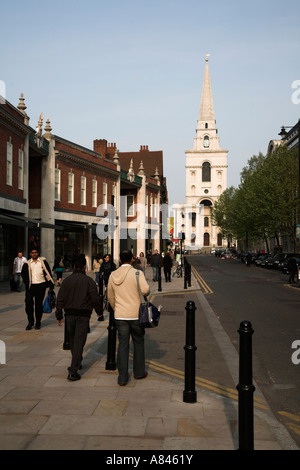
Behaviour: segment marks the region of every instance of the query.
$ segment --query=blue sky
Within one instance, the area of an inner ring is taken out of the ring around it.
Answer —
[[[294,125],[300,117],[300,104],[292,103],[292,83],[300,78],[300,4],[298,0],[262,0],[258,1],[186,0],[133,0],[108,2],[103,0],[70,1],[66,0],[46,2],[13,0],[1,2],[0,55],[0,80],[5,83],[7,100],[17,107],[20,93],[24,93],[31,127],[36,127],[40,112],[44,113],[44,122],[49,116],[54,133],[89,148],[93,148],[93,140],[103,138],[110,142],[116,142],[120,151],[138,151],[141,145],[148,145],[150,150],[164,150],[164,172],[167,178],[170,203],[185,202],[185,151],[192,148],[199,111],[206,53],[210,54],[209,62],[215,113],[221,146],[228,150],[228,185],[239,186],[241,171],[251,157],[261,152],[265,153],[270,140],[278,137],[281,125]]]

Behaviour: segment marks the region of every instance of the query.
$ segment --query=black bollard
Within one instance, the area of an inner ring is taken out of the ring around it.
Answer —
[[[188,267],[188,273],[187,278],[188,286],[191,287],[191,264],[189,263],[187,263]]]
[[[103,274],[102,272],[99,276],[99,289],[100,307],[100,308],[102,314],[102,318],[100,315],[99,320],[99,321],[104,320],[103,313],[103,302],[104,298],[103,293],[103,285],[104,281],[103,278]]]
[[[240,335],[239,369],[239,383],[236,387],[238,391],[238,411],[239,433],[239,450],[254,450],[254,427],[253,404],[253,395],[255,388],[252,383],[252,336],[254,331],[250,322],[248,321],[242,321],[238,332]]]
[[[161,267],[159,267],[158,270],[158,291],[161,292],[162,290],[161,283],[162,285],[161,280]]]
[[[71,349],[70,344],[70,338],[69,331],[67,323],[68,323],[67,317],[65,314],[64,319],[64,335],[63,350],[69,350]]]
[[[195,313],[196,307],[194,301],[188,301],[186,307],[186,345],[184,346],[185,352],[185,389],[183,393],[183,401],[189,403],[193,403],[197,401],[197,393],[195,390],[195,353],[197,348],[195,345]]]
[[[106,370],[116,370],[116,328],[114,318],[114,312],[110,305],[108,305],[109,315],[109,324],[107,328],[108,330],[108,336],[107,355]]]

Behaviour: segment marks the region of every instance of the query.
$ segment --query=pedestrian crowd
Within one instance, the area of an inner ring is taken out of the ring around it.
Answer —
[[[146,266],[151,266],[153,273],[153,281],[158,281],[159,268],[163,268],[166,282],[171,282],[171,270],[176,258],[171,250],[166,253],[148,250],[146,256],[142,251],[137,257],[129,250],[123,250],[120,254],[118,266],[113,262],[111,255],[96,256],[92,266],[95,276],[94,280],[87,275],[88,269],[86,258],[84,254],[78,254],[72,259],[73,272],[63,280],[63,272],[68,270],[69,265],[66,259],[56,255],[52,271],[47,260],[40,255],[38,247],[32,246],[28,260],[20,250],[13,262],[11,289],[21,292],[24,283],[25,289],[25,310],[27,317],[27,323],[26,330],[37,329],[41,328],[46,290],[54,295],[56,302],[55,314],[58,326],[62,326],[63,320],[70,340],[71,360],[67,377],[71,381],[80,380],[81,376],[79,372],[82,367],[83,352],[89,330],[89,322],[94,309],[99,319],[103,319],[103,306],[101,306],[98,287],[102,276],[111,312],[113,312],[114,322],[118,335],[117,365],[118,371],[118,385],[125,386],[129,379],[128,367],[130,338],[133,344],[133,374],[136,379],[142,379],[146,378],[144,338],[145,332],[139,321],[140,293],[138,288],[136,273],[139,269],[139,285],[141,293],[146,298],[151,291],[145,277]],[[56,297],[54,293],[55,284],[60,288]]]

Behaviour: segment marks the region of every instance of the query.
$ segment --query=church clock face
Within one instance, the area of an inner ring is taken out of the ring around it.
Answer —
[[[209,136],[204,136],[203,144],[204,148],[208,148],[210,145],[210,143]]]

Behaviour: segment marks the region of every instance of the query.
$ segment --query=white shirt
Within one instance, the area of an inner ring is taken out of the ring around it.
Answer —
[[[15,273],[21,273],[22,268],[24,263],[27,261],[26,257],[22,256],[21,258],[17,257],[14,260],[15,269]]]
[[[30,262],[31,276],[31,284],[37,284],[45,282],[45,278],[43,272],[42,265],[39,258],[38,257],[37,262],[34,262],[31,258]]]

